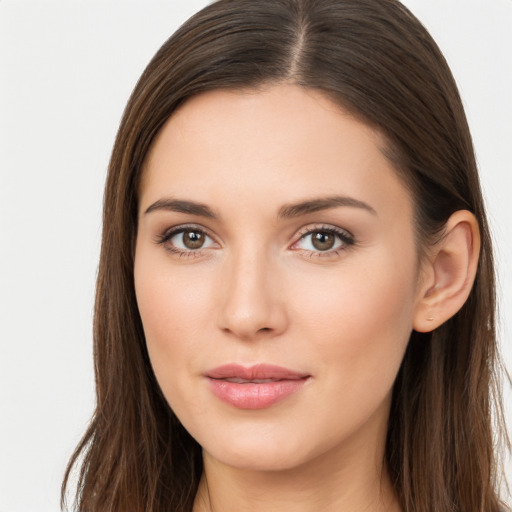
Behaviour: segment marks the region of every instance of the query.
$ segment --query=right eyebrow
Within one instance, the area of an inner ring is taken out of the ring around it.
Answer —
[[[217,219],[218,217],[207,205],[191,201],[167,198],[162,198],[153,203],[145,210],[144,215],[159,210],[164,210],[187,214],[195,215],[205,217],[211,219]]]

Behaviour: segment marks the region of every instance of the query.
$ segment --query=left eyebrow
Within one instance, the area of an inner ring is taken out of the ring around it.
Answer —
[[[292,218],[328,209],[340,207],[346,207],[359,208],[365,210],[374,215],[378,215],[376,211],[373,207],[362,201],[348,196],[330,196],[323,198],[317,198],[297,203],[285,205],[279,209],[278,217],[286,219]]]

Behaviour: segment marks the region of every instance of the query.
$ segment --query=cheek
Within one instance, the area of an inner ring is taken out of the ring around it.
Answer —
[[[411,332],[415,293],[414,281],[415,277],[414,256],[409,259],[410,265],[399,264],[392,253],[378,252],[362,264],[341,266],[336,276],[331,275],[319,280],[317,275],[314,283],[302,283],[309,289],[309,293],[301,293],[297,290],[292,296],[297,297],[294,307],[296,311],[295,317],[300,319],[300,329],[305,335],[305,340],[314,341],[317,353],[327,367],[337,366],[332,378],[342,379],[356,390],[360,384],[363,388],[373,384],[391,386],[398,370]]]
[[[202,318],[208,314],[207,310],[211,305],[210,283],[196,271],[194,276],[184,271],[179,272],[173,271],[165,254],[156,256],[142,247],[136,254],[134,273],[135,287],[138,306],[142,321],[148,352],[154,372],[161,387],[165,390],[174,388],[176,382],[180,381],[179,377],[191,372],[197,366],[195,362],[200,355],[201,340],[204,336],[204,322]]]
[[[188,338],[195,339],[194,332],[199,330],[197,312],[203,311],[208,302],[204,289],[193,287],[188,287],[176,276],[162,274],[153,272],[147,273],[147,277],[142,274],[136,279],[136,291],[137,301],[147,339],[152,342],[164,341],[171,336],[179,339],[186,334]]]

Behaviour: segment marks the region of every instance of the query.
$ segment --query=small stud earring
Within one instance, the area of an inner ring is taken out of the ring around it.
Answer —
[[[427,318],[427,321],[433,321],[434,319],[435,318],[431,316]]]

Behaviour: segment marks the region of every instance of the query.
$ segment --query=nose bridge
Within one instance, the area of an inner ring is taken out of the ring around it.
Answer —
[[[282,300],[279,291],[280,280],[278,276],[277,263],[271,254],[265,248],[253,243],[248,243],[233,252],[225,263],[225,269],[223,279],[225,283],[223,287],[224,294],[221,307],[219,325],[223,331],[228,331],[239,338],[250,339],[265,332],[275,334],[282,332],[286,325],[286,316]]]

